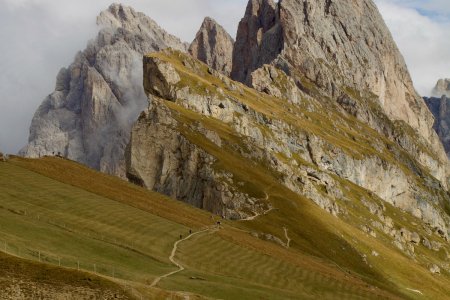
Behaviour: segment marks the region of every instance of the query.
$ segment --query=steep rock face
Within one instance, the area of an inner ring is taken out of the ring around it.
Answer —
[[[235,80],[245,83],[250,83],[250,76],[253,71],[265,64],[271,63],[281,52],[283,45],[282,32],[282,28],[279,22],[277,6],[273,0],[250,0],[247,6],[244,18],[240,22],[233,53],[233,67],[231,77]]]
[[[440,79],[436,85],[432,92],[433,96],[429,98],[425,97],[424,99],[430,110],[433,114],[435,118],[435,122],[433,127],[437,133],[439,137],[442,142],[448,157],[450,157],[450,79]]]
[[[440,142],[432,127],[434,121],[422,98],[416,92],[404,61],[387,27],[372,0],[354,1],[304,0],[281,0],[277,5],[271,0],[250,0],[244,17],[240,22],[234,50],[232,78],[262,90],[253,83],[259,81],[255,73],[266,64],[270,64],[282,70],[292,78],[298,88],[307,94],[326,102],[330,100],[335,101],[346,111],[401,145],[422,164],[430,168],[438,167],[439,171],[434,174],[446,187],[448,183],[449,166],[447,158]],[[395,123],[402,123],[418,132],[421,142],[429,151],[421,151],[409,142],[403,142],[409,138],[400,135]]]
[[[204,99],[198,95],[189,92],[187,86],[181,90],[177,86],[183,83],[174,65],[157,56],[144,57],[144,89],[152,99],[150,108],[142,113],[133,128],[130,142],[126,152],[127,176],[129,180],[146,188],[157,191],[200,208],[205,209],[230,219],[240,219],[248,217],[253,213],[261,213],[269,208],[266,199],[258,199],[245,194],[228,183],[232,177],[229,173],[213,168],[218,159],[187,138],[183,133],[187,131],[196,131],[205,139],[217,146],[221,147],[221,140],[217,133],[207,129],[199,123],[191,124],[179,118],[179,114],[164,103],[181,100],[200,105]],[[197,62],[186,59],[182,62],[186,65],[195,66]],[[209,101],[216,102],[220,100],[213,96]]]
[[[61,70],[57,77],[55,91],[46,98],[35,114],[30,129],[29,143],[20,153],[26,156],[33,157],[58,154],[107,173],[125,177],[124,150],[129,140],[131,127],[140,113],[148,104],[142,85],[142,57],[144,53],[156,51],[169,47],[185,51],[186,47],[181,41],[163,30],[152,20],[143,14],[123,5],[114,4],[99,15],[97,22],[101,29],[96,39],[90,43],[83,52],[79,52],[70,66]]]
[[[214,20],[208,17],[204,19],[204,20],[201,26],[189,48],[189,53],[196,58],[205,63],[214,69],[228,76],[230,75],[232,67],[232,57],[234,41],[232,37],[227,33],[225,29]]]
[[[350,119],[333,107],[329,107],[297,90],[301,102],[297,103],[255,91],[231,80],[219,73],[209,74],[208,67],[178,52],[166,51],[145,57],[144,68],[144,84],[146,93],[154,99],[152,108],[141,116],[134,127],[127,157],[127,174],[129,179],[144,186],[164,193],[231,218],[244,218],[250,215],[258,215],[270,206],[263,195],[248,193],[247,183],[251,178],[242,179],[238,166],[243,163],[232,162],[237,157],[241,157],[254,168],[262,164],[266,173],[276,174],[278,182],[293,192],[308,198],[334,215],[346,215],[346,199],[353,197],[350,182],[371,192],[370,198],[380,199],[420,219],[446,239],[450,219],[442,208],[448,205],[449,199],[440,182],[433,177],[430,170],[420,165],[398,145],[393,143],[355,118]],[[284,72],[265,66],[274,81],[273,85],[284,96],[293,84]],[[396,235],[390,226],[385,232]],[[216,191],[227,191],[221,195]],[[386,222],[384,215],[379,218]]]

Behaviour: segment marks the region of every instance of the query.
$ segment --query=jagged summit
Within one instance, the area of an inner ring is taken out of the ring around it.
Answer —
[[[234,80],[250,84],[250,76],[253,71],[265,64],[271,63],[281,52],[283,45],[281,27],[279,23],[279,16],[277,4],[272,0],[249,0],[245,14],[239,25],[233,55],[233,68],[231,76]]]
[[[423,100],[415,90],[405,62],[373,0],[352,1],[306,0],[282,0],[277,3],[271,0],[250,0],[244,16],[239,25],[234,49],[232,79],[240,81],[259,90],[279,97],[280,93],[271,86],[275,80],[270,75],[270,65],[282,70],[292,79],[295,86],[302,92],[330,105],[338,105],[336,109],[342,109],[364,122],[393,141],[402,144],[406,151],[415,157],[423,164],[435,170],[440,169],[433,174],[447,186],[449,167],[447,156],[433,128],[434,119]],[[416,139],[424,146],[420,149],[428,149],[426,155],[410,142],[402,142],[405,134],[397,129],[404,125],[417,133]],[[295,88],[291,88],[290,96],[296,94]]]
[[[232,57],[234,41],[232,37],[226,32],[226,30],[213,19],[209,17],[206,17],[189,48],[189,53],[196,58],[212,67],[214,69],[228,76],[230,75],[232,67]]]
[[[46,98],[35,114],[30,129],[29,143],[20,153],[26,156],[33,157],[58,154],[104,172],[125,177],[124,149],[129,139],[131,127],[140,113],[148,104],[142,85],[142,55],[169,47],[186,52],[186,45],[159,27],[153,20],[129,7],[119,4],[113,4],[99,15],[97,21],[101,28],[96,39],[82,52],[78,53],[73,63],[59,72],[55,91]]]
[[[450,79],[439,79],[437,83],[432,92],[432,96],[435,97],[442,97],[444,94],[446,97],[450,97]]]
[[[436,85],[432,91],[432,97],[425,97],[424,99],[428,107],[433,114],[435,118],[434,128],[438,135],[443,145],[448,157],[450,157],[450,79],[439,79]]]
[[[307,0],[281,0],[278,4],[271,0],[250,0],[244,17],[239,25],[234,52],[232,78],[251,85],[251,73],[265,64],[273,64],[292,76],[296,77],[298,86],[306,90],[307,81],[314,83],[326,96],[336,98],[342,95],[342,90],[346,87],[367,91],[377,95],[378,101],[387,116],[393,120],[403,120],[427,139],[432,135],[431,127],[433,122],[432,117],[422,100],[415,90],[404,60],[395,43],[376,6],[372,0],[353,1]]]

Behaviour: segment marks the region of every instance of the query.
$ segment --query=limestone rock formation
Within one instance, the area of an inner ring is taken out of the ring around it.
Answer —
[[[143,113],[133,128],[132,136],[127,155],[127,175],[130,180],[141,185],[214,212],[228,218],[242,218],[263,213],[270,205],[264,195],[248,193],[247,183],[252,178],[242,178],[236,166],[245,162],[233,162],[240,157],[253,167],[263,164],[265,172],[276,174],[280,185],[299,195],[310,199],[323,209],[336,216],[346,215],[345,199],[353,196],[349,182],[370,191],[369,198],[383,201],[406,212],[419,219],[443,239],[448,239],[448,226],[450,219],[443,209],[450,200],[439,181],[432,175],[434,171],[417,163],[415,159],[404,151],[402,146],[391,142],[356,118],[350,120],[343,112],[327,106],[316,99],[309,97],[301,91],[297,91],[301,101],[297,103],[253,90],[231,80],[218,72],[211,73],[209,68],[198,61],[179,52],[170,50],[146,56],[144,60],[144,85],[146,93],[153,99],[151,108]],[[382,222],[370,227],[366,226],[367,232],[373,232],[373,227],[397,239],[397,245],[412,255],[420,237],[395,228],[391,219],[385,215],[384,208],[366,201],[364,206]],[[286,92],[283,88],[290,85],[285,73],[272,70],[272,79],[282,95]],[[414,136],[410,135],[410,141],[402,141],[414,145]]]
[[[448,157],[450,157],[450,79],[440,79],[437,83],[435,87],[432,92],[432,98],[425,97],[424,99],[428,107],[434,116],[435,118],[434,128],[438,135],[444,147]]]
[[[136,120],[140,112],[146,108],[148,104],[142,85],[142,54],[170,47],[186,52],[186,47],[180,40],[161,29],[153,20],[129,7],[118,4],[113,4],[99,15],[97,22],[101,29],[96,39],[88,44],[84,51],[77,54],[73,63],[67,68],[62,68],[57,77],[55,91],[46,98],[35,114],[30,129],[29,143],[20,153],[26,156],[33,157],[58,154],[107,173],[125,177],[124,149],[129,140],[131,126]]]
[[[434,97],[438,97],[439,98],[443,96],[450,97],[450,79],[439,79],[435,87],[432,92],[432,96]]]
[[[157,191],[200,208],[205,209],[230,219],[239,219],[248,217],[251,212],[261,212],[267,209],[267,203],[241,192],[227,182],[233,179],[231,174],[215,170],[214,165],[217,159],[199,146],[191,142],[182,132],[187,131],[195,131],[217,146],[221,147],[221,140],[217,133],[207,129],[199,123],[193,124],[177,118],[177,113],[165,105],[165,101],[177,101],[182,100],[195,105],[202,105],[204,99],[194,93],[190,93],[188,86],[181,90],[177,86],[182,83],[179,74],[172,64],[156,56],[145,56],[144,61],[144,88],[152,99],[152,104],[150,108],[142,113],[133,128],[130,143],[126,153],[127,161],[127,176],[130,181],[149,189]],[[186,56],[183,64],[191,66],[200,64],[193,60],[188,60]],[[214,97],[208,101],[216,102],[220,100]]]
[[[189,53],[196,58],[205,63],[214,69],[228,76],[230,75],[232,67],[232,60],[234,40],[226,31],[225,29],[214,20],[208,17],[204,19],[204,20],[194,40],[191,44],[189,49]]]
[[[448,161],[439,140],[432,127],[434,121],[422,98],[416,92],[404,61],[386,25],[372,0],[353,1],[309,0],[282,0],[276,3],[272,0],[250,0],[244,17],[240,22],[234,49],[232,78],[257,88],[253,83],[258,80],[254,73],[269,63],[293,78],[297,88],[309,95],[326,101],[330,99],[338,103],[345,110],[400,145],[423,164],[431,168],[438,166],[439,171],[433,174],[447,186],[449,170]],[[409,139],[397,130],[395,124],[404,124],[418,133],[419,138],[429,151],[421,151],[402,141]]]

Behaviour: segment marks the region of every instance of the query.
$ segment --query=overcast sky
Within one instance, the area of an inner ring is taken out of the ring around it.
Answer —
[[[113,0],[0,0],[0,151],[15,153],[27,143],[29,126],[34,112],[42,101],[54,88],[56,74],[61,67],[69,65],[77,51],[84,49],[88,40],[96,36],[95,16],[102,10],[106,9]],[[418,90],[423,95],[428,95],[438,78],[450,77],[450,0],[377,0],[376,1],[406,60]],[[186,41],[191,41],[205,16],[212,16],[235,37],[237,25],[244,12],[247,0],[116,0],[129,5],[151,17],[165,29]]]

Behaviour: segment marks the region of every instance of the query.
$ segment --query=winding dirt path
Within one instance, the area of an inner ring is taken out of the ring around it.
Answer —
[[[422,295],[424,294],[420,291],[415,289],[407,288],[406,289],[408,290],[418,294]]]
[[[178,267],[178,270],[173,271],[158,277],[154,279],[155,280],[151,283],[150,287],[155,287],[159,282],[161,280],[184,270],[185,268],[179,263],[175,260],[176,251],[177,251],[179,243],[180,243],[189,239],[195,235],[208,231],[212,229],[211,227],[206,228],[206,229],[199,231],[193,233],[184,238],[179,240],[174,243],[173,248],[169,257],[169,259],[174,265]]]
[[[283,227],[285,235],[287,241],[286,243],[286,247],[289,248],[290,246],[291,239],[289,238],[288,233],[288,229],[285,227]]]
[[[261,213],[256,213],[255,215],[239,220],[242,221],[251,221],[255,219],[260,216],[266,215],[271,211],[275,209],[273,207]],[[264,200],[267,201],[268,201],[269,197],[269,195],[265,192],[264,191],[265,196]]]

